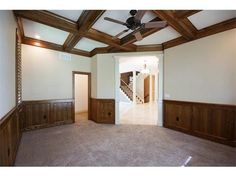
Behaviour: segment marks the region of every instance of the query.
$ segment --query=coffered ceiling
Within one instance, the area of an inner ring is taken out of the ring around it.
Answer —
[[[180,34],[170,26],[169,26],[165,28],[164,28],[159,31],[152,34],[143,39],[143,40],[135,42],[134,44],[139,45],[161,44],[168,41],[176,38],[182,35]]]
[[[108,10],[103,13],[103,14],[96,22],[92,27],[93,28],[100,31],[110,35],[113,36],[117,35],[117,34],[126,29],[127,29],[126,27],[121,25],[104,20],[104,17],[108,17],[116,19],[121,21],[124,22],[130,17],[129,10]],[[144,16],[142,19],[142,21],[143,23],[148,22],[154,19],[156,16],[152,11],[148,11]],[[128,34],[132,32],[131,29],[130,31],[120,36],[119,38],[121,38]]]
[[[77,49],[84,50],[90,52],[94,49],[97,48],[107,47],[108,45],[104,43],[103,43],[93,40],[87,38],[83,38],[76,44],[75,48]]]
[[[38,23],[30,20],[24,19],[22,19],[22,23],[24,28],[24,33],[26,37],[34,38],[53,43],[61,45],[64,43],[69,34],[69,33],[62,30]]]
[[[233,11],[233,10],[224,11],[220,10],[205,10],[207,11],[202,11],[193,15],[188,17],[188,18],[195,27],[199,30],[212,25],[219,23],[232,18],[236,17],[236,10]]]
[[[40,47],[86,56],[92,56],[101,53],[126,52],[149,51],[158,51],[207,36],[227,30],[236,28],[236,11],[204,10],[151,10],[147,11],[142,19],[143,24],[150,21],[167,21],[167,26],[160,28],[140,29],[143,39],[139,41],[137,41],[131,30],[116,38],[116,35],[127,28],[127,27],[104,20],[104,17],[108,17],[125,22],[130,15],[128,10],[71,10],[61,10],[39,11],[30,10],[28,11],[22,10],[18,11],[13,11],[17,20],[19,37],[21,38],[23,44],[34,45]]]
[[[68,19],[72,21],[77,22],[78,18],[79,18],[83,11],[81,10],[50,10],[48,11],[57,15]]]

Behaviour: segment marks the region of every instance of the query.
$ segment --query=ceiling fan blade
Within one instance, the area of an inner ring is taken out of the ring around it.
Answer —
[[[143,39],[142,35],[141,35],[140,31],[138,31],[132,34],[135,36],[135,37],[137,41],[139,41]]]
[[[144,24],[144,27],[147,28],[162,28],[166,26],[167,24],[167,22],[165,21],[157,21],[153,22],[149,22]]]
[[[138,10],[138,11],[134,18],[136,18],[134,19],[140,21],[145,14],[146,12],[146,10]]]
[[[127,24],[123,22],[118,20],[107,17],[104,17],[104,21],[105,20],[115,23],[123,25],[127,26],[125,25]]]
[[[130,30],[131,29],[125,29],[127,30],[123,30],[123,31],[119,33],[115,36],[112,38],[117,38]]]

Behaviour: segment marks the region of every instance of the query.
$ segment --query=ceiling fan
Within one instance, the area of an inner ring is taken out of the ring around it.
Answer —
[[[122,22],[122,21],[107,17],[104,17],[104,21],[105,20],[122,25],[127,27],[128,28],[119,33],[113,38],[117,38],[130,30],[133,30],[132,34],[134,35],[137,41],[139,41],[143,39],[142,35],[140,32],[140,30],[147,28],[162,28],[166,26],[167,24],[167,22],[165,21],[155,21],[144,23],[141,22],[141,21],[147,10],[132,10],[128,13],[130,13],[131,17],[130,17],[125,21],[127,22]]]

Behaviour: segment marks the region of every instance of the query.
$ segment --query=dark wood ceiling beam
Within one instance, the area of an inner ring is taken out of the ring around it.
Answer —
[[[22,41],[23,44],[25,44],[39,47],[49,49],[58,51],[65,52],[64,50],[62,45],[59,45],[57,44],[44,41],[31,38],[27,37],[24,37]],[[90,57],[90,53],[89,52],[75,49],[76,50],[70,51],[65,51],[68,53],[70,53],[78,55],[87,56],[85,57]]]
[[[236,18],[232,18],[232,19],[227,20],[217,24],[204,28],[198,31],[198,33],[196,39],[197,39],[211,35],[222,32],[228,30],[230,30],[236,28]]]
[[[182,36],[180,37],[179,37],[175,39],[173,39],[169,41],[163,43],[163,49],[165,49],[173,47],[184,43],[188,42],[190,41],[186,39]]]
[[[136,49],[136,45],[132,44],[131,44],[127,46],[121,46],[120,44],[120,40],[118,39],[113,39],[111,36],[101,32],[94,29],[90,29],[86,34],[85,32],[85,37],[104,43],[117,48],[122,50],[129,51],[135,51]]]
[[[162,44],[155,44],[153,45],[138,45],[136,50],[137,52],[152,51],[162,51],[163,49],[163,48]]]
[[[152,45],[139,45],[137,46],[135,51],[126,51],[110,46],[101,48],[97,48],[90,52],[91,54],[91,56],[93,56],[97,54],[108,53],[116,53],[120,52],[118,53],[131,52],[139,52],[156,51],[161,51],[163,50],[163,46],[160,44],[156,44]]]
[[[195,14],[196,13],[200,12],[202,10],[176,10],[174,13],[174,15],[176,18],[183,19]]]
[[[73,49],[74,47],[82,37],[86,37],[118,48],[127,51],[134,51],[136,48],[136,46],[132,44],[125,47],[121,46],[119,40],[114,39],[110,36],[104,33],[96,31],[97,30],[92,29],[90,30],[91,27],[96,21],[104,12],[105,11],[84,11],[82,15],[79,19],[77,24],[67,19],[52,13],[45,11],[33,11],[35,10],[30,11],[26,10],[26,11],[22,10],[18,11],[17,10],[13,12],[17,18],[21,18],[20,17],[24,18],[40,23],[53,27],[69,32],[70,32],[64,44],[63,43],[63,48],[65,51],[69,51]]]
[[[177,31],[185,38],[189,40],[193,39],[195,36],[196,31],[191,31],[193,30],[189,28],[185,23],[181,22],[181,20],[175,18],[173,12],[169,10],[154,10],[153,12],[160,18],[165,21],[167,21],[168,24]]]
[[[22,21],[20,17],[15,17],[17,25],[17,30],[18,28],[17,33],[18,37],[20,41],[22,41],[25,35],[24,36],[24,31]]]
[[[78,32],[70,34],[63,45],[64,49],[68,51],[68,50],[72,50],[77,43],[79,42],[82,37],[81,34],[86,33],[93,25],[101,16],[105,11],[103,10],[85,10],[80,16],[77,22],[78,26],[79,26],[78,31]]]
[[[183,37],[181,37],[168,41],[164,43],[163,44],[163,48],[165,49],[169,48],[185,43],[208,36],[212,35],[225,31],[230,30],[236,28],[236,18],[232,18],[232,19],[216,24],[202,29],[198,31],[196,36],[195,38],[191,40],[187,40]]]
[[[76,33],[78,30],[78,25],[75,23],[66,19],[53,14],[46,11],[36,10],[15,10],[13,11],[16,17],[20,17],[40,23],[46,25],[72,33]]]
[[[93,49],[90,53],[91,55],[91,57],[97,54],[99,54],[108,53],[108,52],[111,47],[109,45],[108,47],[104,47],[98,48]]]
[[[81,35],[75,34],[74,33],[70,33],[65,41],[63,45],[63,49],[66,51],[69,51],[73,49],[82,37]]]

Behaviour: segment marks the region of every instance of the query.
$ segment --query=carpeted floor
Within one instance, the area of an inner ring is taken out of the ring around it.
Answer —
[[[86,115],[78,116],[78,121],[74,124],[61,126],[33,131],[24,133],[21,142],[17,156],[15,165],[18,166],[181,166],[189,156],[193,157],[187,166],[236,166],[236,148],[231,147],[212,142],[160,127],[149,125],[111,125],[97,124],[91,121],[85,119]]]

